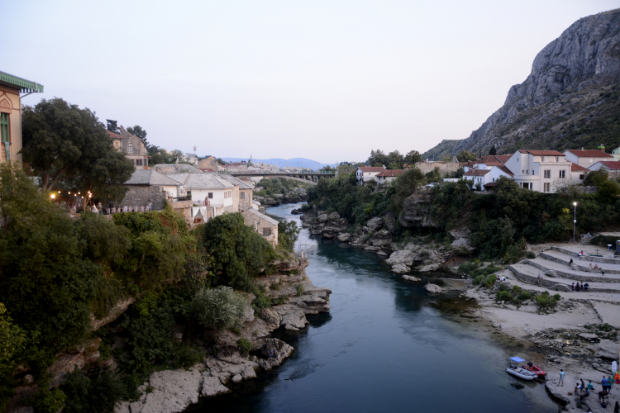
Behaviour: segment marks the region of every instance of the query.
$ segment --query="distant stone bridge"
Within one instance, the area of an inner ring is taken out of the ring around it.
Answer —
[[[316,185],[320,178],[324,178],[329,179],[335,177],[335,172],[320,172],[306,173],[290,172],[292,173],[284,172],[265,173],[251,172],[234,172],[229,174],[236,177],[256,177],[271,178],[273,177],[289,179],[298,181],[308,183],[312,185]]]

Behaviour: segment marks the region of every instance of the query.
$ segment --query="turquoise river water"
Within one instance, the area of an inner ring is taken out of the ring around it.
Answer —
[[[505,413],[558,412],[559,408],[547,395],[543,384],[519,382],[504,371],[508,358],[514,355],[525,356],[516,349],[507,347],[494,340],[474,323],[459,323],[446,315],[442,302],[450,297],[430,297],[418,283],[406,282],[388,269],[376,255],[334,241],[312,237],[304,228],[297,243],[314,245],[309,254],[310,265],[306,270],[313,284],[331,289],[331,313],[307,317],[311,324],[304,331],[292,333],[275,332],[274,336],[284,340],[295,347],[296,351],[280,368],[237,386],[234,393],[206,400],[189,410],[194,413],[245,412],[275,413],[280,412],[440,412]],[[302,204],[290,204],[267,209],[268,213],[301,223],[290,211]]]

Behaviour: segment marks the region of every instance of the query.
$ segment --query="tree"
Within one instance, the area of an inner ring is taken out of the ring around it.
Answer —
[[[395,192],[392,198],[392,208],[395,212],[399,212],[402,208],[405,198],[413,194],[422,183],[425,177],[423,173],[417,168],[413,168],[405,171],[395,181],[393,185]]]
[[[287,251],[293,251],[294,245],[298,237],[299,233],[301,229],[297,227],[297,224],[293,221],[278,222],[278,243],[279,247]]]
[[[149,144],[146,138],[147,134],[146,130],[144,130],[141,126],[137,125],[128,128],[127,131],[132,134],[141,139],[148,151]]]
[[[475,160],[478,158],[477,155],[466,150],[462,150],[457,156],[457,160],[460,162],[467,162]]]
[[[106,119],[107,125],[107,130],[109,131],[117,134],[120,133],[120,130],[117,124],[118,122],[115,120]]]
[[[24,108],[22,125],[23,147],[21,152],[24,159],[41,179],[41,186],[44,192],[51,190],[62,179],[68,180],[70,185],[78,185],[72,189],[91,190],[100,190],[106,185],[120,185],[129,179],[134,170],[133,164],[122,153],[115,149],[103,126],[89,109],[79,109],[77,105],[70,105],[62,99],[56,98],[49,100],[43,100],[34,107]]]
[[[421,155],[420,155],[418,151],[413,150],[409,152],[405,155],[404,162],[405,163],[411,166],[417,163],[422,161]]]
[[[242,215],[238,213],[231,213],[218,216],[210,220],[200,228],[200,247],[206,254],[214,259],[212,270],[214,274],[213,285],[229,286],[237,290],[251,291],[253,287],[252,279],[262,273],[275,258],[275,250],[265,239],[250,227],[245,225]]]
[[[493,145],[490,150],[489,153],[489,155],[496,155],[496,151],[497,153],[495,146]]]

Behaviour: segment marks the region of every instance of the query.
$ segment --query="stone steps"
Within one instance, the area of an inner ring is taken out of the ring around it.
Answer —
[[[525,262],[517,264],[509,265],[508,268],[515,276],[519,280],[526,283],[542,286],[553,291],[558,291],[571,292],[571,284],[575,281],[572,279],[557,277],[552,278],[545,275],[537,268]],[[589,282],[589,287],[588,292],[597,293],[613,293],[620,294],[620,283],[609,283]],[[540,282],[538,282],[538,274],[541,274]]]
[[[620,283],[620,275],[616,274],[608,274],[606,271],[605,276],[598,272],[585,272],[574,269],[570,269],[567,265],[563,265],[552,262],[539,257],[534,259],[526,259],[523,262],[536,268],[549,276],[556,276],[582,282],[615,283]],[[552,275],[547,274],[552,272]]]
[[[573,263],[574,266],[585,272],[596,272],[589,269],[593,262],[587,260],[587,256],[576,257],[578,258],[574,260],[573,257],[554,250],[540,252],[539,257],[544,258],[544,259],[568,266],[569,261],[573,259]],[[596,262],[593,264],[597,265],[604,270],[606,274],[620,274],[620,261],[618,264],[600,263]]]
[[[585,261],[589,261],[595,263],[606,263],[611,264],[620,265],[620,258],[615,258],[607,249],[601,248],[599,250],[602,257],[598,257],[589,255],[581,256]],[[578,252],[572,251],[568,249],[560,247],[553,246],[550,250],[555,251],[574,258],[579,256]]]

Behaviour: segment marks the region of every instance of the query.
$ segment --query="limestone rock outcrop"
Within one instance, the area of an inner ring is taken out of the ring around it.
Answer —
[[[442,292],[442,288],[439,286],[438,285],[429,283],[430,284],[426,284],[424,288],[425,288],[426,291],[432,294],[437,294]]]
[[[450,147],[445,154],[455,155],[464,150],[476,153],[486,153],[494,145],[500,153],[510,153],[522,142],[527,142],[527,149],[552,149],[566,147],[579,147],[580,138],[587,135],[596,142],[598,130],[608,133],[602,126],[613,119],[620,109],[620,104],[614,94],[620,79],[620,8],[579,19],[539,52],[533,62],[531,72],[523,83],[512,86],[508,92],[504,105],[494,113],[466,139]]]

